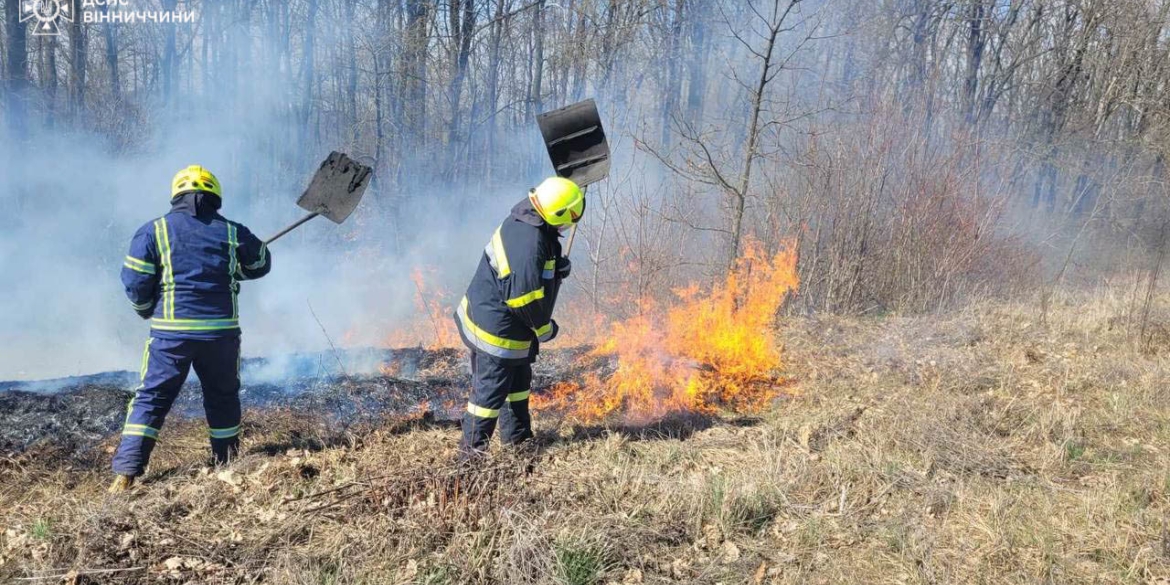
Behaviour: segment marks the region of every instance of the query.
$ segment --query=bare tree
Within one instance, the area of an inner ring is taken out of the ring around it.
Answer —
[[[20,0],[5,0],[6,68],[6,103],[8,123],[14,135],[19,138],[25,135],[26,111],[25,105],[29,95],[31,82],[29,73],[27,41],[27,29],[20,21]]]
[[[17,0],[4,0],[3,49],[5,138],[24,141],[51,126],[94,133],[121,150],[141,149],[170,114],[246,119],[259,112],[269,124],[245,124],[233,131],[233,161],[257,194],[297,188],[260,179],[301,174],[308,154],[341,145],[374,163],[376,214],[400,226],[392,237],[407,241],[427,226],[403,220],[428,203],[415,192],[448,193],[470,215],[485,195],[548,171],[546,159],[532,147],[533,115],[584,97],[596,98],[615,141],[615,165],[651,175],[621,184],[648,192],[629,198],[620,190],[595,189],[604,228],[589,241],[591,259],[659,266],[651,283],[597,275],[590,294],[602,300],[619,287],[651,291],[682,270],[676,243],[693,246],[686,270],[726,270],[752,238],[773,250],[795,240],[804,290],[798,306],[812,311],[934,310],[970,290],[991,290],[991,256],[1012,253],[1010,233],[1075,247],[1076,255],[1107,254],[1119,241],[1155,256],[1165,249],[1159,230],[1168,202],[1151,185],[1164,183],[1170,147],[1170,61],[1170,0],[1108,4],[1094,0],[825,0],[814,3],[795,0],[290,0],[242,1],[162,0],[162,10],[195,10],[199,22],[124,26],[107,20],[115,10],[104,4],[86,9],[105,23],[64,23],[61,37],[30,36]],[[1008,204],[1021,206],[1027,227],[995,225]],[[1057,254],[1041,280],[1051,283],[1065,256]]]
[[[680,124],[680,137],[689,144],[689,152],[682,162],[669,160],[666,155],[648,146],[667,165],[682,175],[719,188],[728,202],[727,249],[724,265],[730,271],[740,254],[744,232],[744,216],[751,193],[753,164],[760,155],[760,138],[765,128],[777,120],[761,121],[769,102],[767,96],[769,85],[784,68],[783,60],[777,59],[776,48],[781,32],[786,31],[786,23],[800,0],[773,0],[763,11],[753,2],[748,3],[747,10],[751,16],[745,32],[739,31],[725,9],[723,13],[725,21],[734,39],[740,43],[750,56],[749,60],[756,68],[753,81],[745,82],[737,76],[733,79],[747,93],[748,111],[741,153],[735,162],[720,159],[715,151],[716,147],[707,139],[713,131],[699,131],[687,123]],[[797,46],[797,50],[812,37],[810,32]]]

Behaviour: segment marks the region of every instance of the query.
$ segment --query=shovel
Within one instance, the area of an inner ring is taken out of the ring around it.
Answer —
[[[610,151],[595,102],[591,98],[556,110],[539,114],[537,121],[556,174],[573,181],[585,191],[588,185],[606,178],[610,165]],[[577,225],[573,224],[563,253],[567,257],[572,247]]]
[[[265,245],[270,244],[308,221],[320,215],[340,225],[351,215],[360,201],[369,183],[372,169],[349,158],[346,154],[334,151],[322,162],[307,188],[297,201],[297,205],[310,213],[277,233],[265,241]]]

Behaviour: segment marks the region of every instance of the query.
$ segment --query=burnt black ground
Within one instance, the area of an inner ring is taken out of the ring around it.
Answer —
[[[306,418],[343,429],[354,425],[376,423],[390,416],[417,413],[421,409],[437,420],[457,420],[469,386],[466,350],[409,348],[393,350],[354,350],[245,360],[242,369],[243,386],[241,396],[246,415],[271,409],[288,410]],[[15,454],[33,450],[51,452],[57,457],[80,461],[89,457],[93,448],[120,429],[128,401],[139,381],[137,372],[122,371],[35,382],[0,382],[0,454]],[[584,372],[607,368],[605,362],[587,356],[588,347],[545,351],[534,367],[534,391],[539,393],[556,382],[575,378]],[[203,418],[202,396],[197,378],[191,374],[167,420]]]
[[[20,452],[40,443],[48,443],[57,449],[69,452],[80,452],[95,444],[119,426],[123,418],[129,394],[122,387],[105,384],[82,384],[63,392],[52,394],[12,391],[0,392],[0,453]]]

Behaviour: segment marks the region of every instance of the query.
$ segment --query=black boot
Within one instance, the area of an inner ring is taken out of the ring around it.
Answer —
[[[482,418],[466,412],[462,419],[462,438],[459,450],[459,459],[463,461],[482,458],[486,454],[491,437],[497,424],[497,418]]]
[[[528,398],[515,401],[509,401],[505,408],[501,410],[501,420],[500,424],[501,440],[504,444],[516,445],[534,437],[532,425]]]
[[[214,464],[218,466],[222,465],[226,465],[238,457],[239,445],[239,436],[223,439],[218,439],[214,438],[210,439],[211,446]]]

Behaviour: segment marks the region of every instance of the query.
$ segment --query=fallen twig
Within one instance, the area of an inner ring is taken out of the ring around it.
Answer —
[[[120,572],[127,572],[141,570],[145,567],[132,567],[129,568],[93,569],[76,570],[58,574],[33,577],[20,577],[16,580],[23,581],[30,581],[54,579],[59,579],[71,576],[106,574]]]

